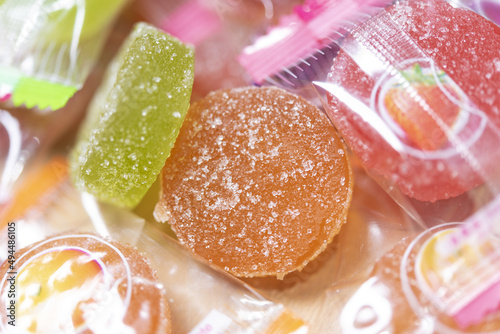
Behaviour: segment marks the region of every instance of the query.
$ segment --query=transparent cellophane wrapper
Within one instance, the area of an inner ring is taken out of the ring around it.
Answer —
[[[81,88],[92,68],[98,59],[101,50],[112,24],[126,3],[126,0],[116,0],[104,2],[92,0],[71,1],[63,4],[56,1],[26,1],[4,0],[0,5],[0,15],[3,34],[0,38],[0,72],[1,84],[0,97],[4,100],[12,99],[14,106],[25,105],[29,108],[36,107],[42,110],[47,109],[55,110],[61,108],[76,91]]]
[[[451,3],[457,6],[463,6],[470,9],[483,16],[488,18],[497,24],[500,24],[500,4],[498,1],[492,0],[450,0],[450,4]]]
[[[499,137],[497,112],[499,108],[495,51],[499,44],[499,28],[484,18],[463,8],[455,8],[443,1],[410,1],[390,6],[368,20],[356,25],[340,44],[341,54],[335,58],[333,68],[324,80],[314,82],[323,99],[325,110],[350,147],[362,161],[367,170],[408,213],[424,226],[453,221],[462,221],[494,197],[498,190],[498,173],[495,165],[499,152],[498,147]],[[489,44],[471,49],[474,41],[483,40],[483,34],[489,37]],[[429,35],[425,22],[433,22]],[[463,38],[463,30],[475,32]],[[460,47],[461,53],[455,52]]]
[[[60,234],[91,233],[133,246],[148,259],[164,291],[169,306],[172,325],[172,333],[204,333],[208,330],[224,333],[307,333],[308,329],[306,323],[281,304],[268,299],[240,281],[222,271],[212,267],[203,260],[188,252],[173,238],[130,211],[99,203],[90,195],[77,192],[69,182],[64,161],[56,158],[40,170],[51,170],[52,178],[51,185],[25,212],[21,218],[13,220],[16,225],[16,248],[20,249],[51,236]],[[8,256],[8,227],[4,225],[0,241],[2,263]],[[28,186],[36,191],[37,187],[43,187],[43,183],[40,179]],[[40,175],[48,178],[46,171]],[[111,330],[109,327],[100,330]],[[147,311],[143,316],[148,317]]]
[[[377,262],[368,279],[352,297],[345,300],[347,304],[338,315],[339,324],[338,333],[429,333],[438,332],[449,333],[498,331],[498,307],[500,299],[495,281],[497,268],[498,234],[488,238],[480,234],[466,240],[476,256],[466,256],[463,245],[450,245],[444,255],[435,250],[442,259],[441,266],[430,266],[434,281],[427,278],[429,271],[419,274],[418,283],[414,273],[422,266],[422,254],[417,266],[415,258],[431,235],[451,224],[471,226],[479,219],[495,221],[496,216],[491,213],[498,191],[499,121],[498,51],[500,46],[498,26],[470,10],[471,8],[484,15],[479,4],[438,1],[357,2],[329,1],[308,1],[319,9],[306,19],[300,17],[293,23],[303,27],[289,37],[267,35],[260,41],[245,50],[241,60],[256,83],[276,85],[300,94],[321,105],[366,171],[414,221],[415,226],[406,230],[406,237],[401,244]],[[281,54],[297,51],[286,47],[301,40],[304,33],[313,40],[308,53],[295,57],[295,63]],[[463,272],[478,273],[477,281],[465,282],[472,276],[462,276]],[[413,255],[401,260],[411,240]],[[330,30],[324,33],[318,27],[329,19]],[[412,233],[421,228],[423,233],[415,239]],[[336,13],[322,19],[323,12]],[[378,251],[371,259],[375,260],[383,253]],[[456,233],[467,235],[467,227]],[[480,262],[476,254],[487,254]],[[263,57],[260,61],[252,57],[257,54]],[[481,298],[489,292],[491,300]],[[382,239],[390,236],[384,231]]]
[[[499,268],[500,240],[498,232],[499,197],[468,219],[466,223],[447,223],[427,229],[415,237],[404,239],[377,262],[369,277],[346,303],[340,315],[341,329],[345,333],[500,333],[500,285]]]
[[[243,51],[240,61],[257,84],[279,86],[304,96],[322,106],[350,148],[360,160],[369,174],[422,226],[431,226],[445,222],[461,221],[483,206],[498,192],[498,173],[495,164],[498,156],[499,124],[497,114],[500,107],[498,92],[498,26],[465,8],[456,8],[444,1],[401,1],[392,5],[390,1],[311,1],[308,6],[314,9],[307,14],[299,14],[285,22]],[[291,45],[307,45],[293,49]]]
[[[0,3],[0,24],[2,32],[0,36],[0,215],[10,204],[19,180],[36,161],[46,157],[47,152],[62,135],[77,122],[83,113],[100,79],[102,68],[123,38],[119,35],[127,33],[112,28],[127,0],[115,0],[103,2],[92,0],[76,0],[63,3],[55,1],[29,1],[5,0]],[[104,42],[107,42],[106,49],[101,53]],[[126,25],[121,22],[122,28]]]
[[[499,332],[498,254],[500,245],[495,225],[498,219],[498,169],[496,165],[499,154],[498,110],[500,105],[496,54],[500,48],[500,31],[497,25],[465,8],[455,7],[444,1],[402,1],[395,3],[348,28],[339,46],[340,50],[325,78],[314,82],[326,112],[349,146],[360,159],[366,170],[415,221],[426,229],[418,237],[406,239],[377,262],[370,277],[346,304],[340,316],[341,330],[346,333],[460,333]]]
[[[499,319],[498,253],[500,249],[498,235],[498,161],[500,141],[498,127],[499,96],[497,55],[500,48],[500,31],[498,26],[466,8],[454,7],[443,1],[401,1],[389,6],[371,17],[352,26],[339,44],[340,51],[326,77],[314,82],[326,112],[367,171],[416,222],[427,229],[415,238],[408,238],[378,261],[370,277],[347,303],[339,317],[344,333],[459,333],[500,332]]]

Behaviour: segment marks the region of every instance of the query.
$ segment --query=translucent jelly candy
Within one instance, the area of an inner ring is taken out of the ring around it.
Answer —
[[[90,114],[82,131],[82,135],[72,155],[71,170],[77,189],[91,193],[101,200],[123,206],[135,206],[153,183],[170,153],[188,108],[193,81],[194,54],[193,50],[172,37],[147,24],[138,24],[112,65],[107,77],[90,110]]]
[[[1,333],[9,333],[9,329],[18,328],[24,333],[89,332],[96,333],[105,331],[113,333],[170,333],[171,325],[168,304],[148,260],[131,247],[90,234],[70,234],[51,237],[27,247],[15,253],[15,264],[7,261],[0,267],[2,305],[9,306],[15,301],[16,311],[14,317],[10,317],[11,313],[8,309],[7,314],[2,316],[0,323]],[[15,298],[9,293],[15,280]],[[14,320],[15,328],[8,322]]]
[[[193,251],[234,275],[247,277],[271,275],[282,277],[287,273],[301,268],[323,251],[345,222],[352,194],[352,176],[347,153],[335,129],[321,111],[303,99],[277,88],[248,88],[217,91],[191,106],[174,148],[162,171],[162,191],[154,216],[160,221],[169,221],[178,238]]]
[[[500,119],[500,60],[498,51],[500,47],[500,28],[488,20],[464,8],[456,8],[442,0],[418,0],[414,1],[398,1],[355,29],[342,43],[340,52],[327,79],[330,85],[342,90],[329,96],[328,114],[349,145],[370,171],[396,185],[406,196],[420,201],[433,202],[458,196],[485,182],[492,180],[500,153],[498,148]],[[350,104],[349,99],[357,102]]]

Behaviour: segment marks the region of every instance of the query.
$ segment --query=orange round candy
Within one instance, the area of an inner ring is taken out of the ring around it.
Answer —
[[[162,290],[148,261],[133,248],[92,234],[69,234],[51,237],[27,247],[15,253],[12,258],[0,267],[1,289],[0,301],[3,309],[0,319],[0,332],[4,332],[13,325],[24,333],[49,333],[64,332],[95,333],[104,331],[115,333],[171,333],[171,327],[169,309]],[[14,303],[15,310],[8,309]]]
[[[278,88],[265,88],[247,87],[214,92],[191,106],[172,152],[162,171],[162,191],[154,216],[160,221],[169,222],[180,241],[193,251],[232,274],[245,277],[275,275],[282,278],[286,273],[302,268],[326,248],[345,222],[352,194],[352,177],[347,152],[334,127],[320,110],[303,99]]]

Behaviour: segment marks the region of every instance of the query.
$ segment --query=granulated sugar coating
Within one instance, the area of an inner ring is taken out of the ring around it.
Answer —
[[[214,92],[190,107],[176,143],[162,172],[162,194],[155,210],[155,218],[171,224],[180,241],[196,253],[234,275],[247,277],[275,275],[281,278],[287,273],[301,268],[323,251],[345,222],[352,194],[352,177],[346,150],[335,129],[321,111],[301,98],[276,88],[261,88],[249,87]]]
[[[111,65],[101,87],[94,100],[70,159],[71,174],[77,189],[90,193],[101,201],[124,207],[133,207],[137,205],[156,179],[168,157],[189,106],[189,102],[194,78],[194,50],[173,37],[148,24],[138,23]]]

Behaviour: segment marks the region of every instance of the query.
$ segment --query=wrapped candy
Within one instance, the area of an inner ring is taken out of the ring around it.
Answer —
[[[332,67],[325,68],[323,58],[297,54],[282,64],[283,70],[273,62],[275,67],[264,74],[259,72],[264,66],[258,66],[258,55],[268,54],[268,58],[273,60],[286,49],[286,41],[294,39],[297,34],[284,35],[289,39],[273,39],[273,33],[262,37],[262,43],[256,43],[245,50],[240,59],[256,80],[269,80],[264,77],[279,78],[273,83],[289,89],[304,91],[314,86],[318,94],[307,96],[316,102],[318,97],[326,112],[349,146],[372,176],[420,223],[428,226],[446,221],[461,220],[482,206],[496,194],[498,174],[495,167],[498,151],[498,79],[496,50],[499,46],[499,28],[494,23],[463,7],[455,8],[447,1],[399,1],[384,8],[384,3],[359,2],[355,10],[342,2],[318,2],[316,11],[302,24],[306,27],[320,21],[323,12],[343,13],[338,21],[333,21],[327,35],[329,43],[339,49],[338,54],[327,58]],[[303,29],[309,32],[317,32],[312,29]]]
[[[20,1],[6,0],[0,2],[0,25],[3,33],[0,37],[0,212],[9,204],[19,180],[30,164],[34,164],[67,129],[74,125],[83,112],[93,92],[94,85],[99,75],[91,71],[99,61],[102,50],[112,26],[127,2],[123,0],[112,0],[103,4],[99,1],[90,0],[66,1]],[[115,41],[111,39],[107,49],[103,54],[112,53]]]
[[[129,211],[97,202],[95,198],[87,194],[81,194],[72,187],[67,178],[63,178],[62,182],[58,182],[48,191],[20,218],[15,221],[16,250],[27,247],[34,248],[38,245],[50,243],[51,248],[62,246],[53,243],[69,234],[69,238],[79,239],[81,234],[86,234],[81,238],[87,238],[108,244],[106,252],[117,252],[117,247],[132,253],[121,258],[129,267],[137,266],[130,262],[140,253],[153,269],[170,309],[170,325],[173,333],[182,332],[198,333],[209,328],[232,333],[259,333],[270,331],[274,333],[307,332],[307,324],[281,304],[271,301],[233,277],[211,266],[200,258],[195,257],[176,241]],[[101,251],[93,254],[96,250],[92,242],[88,244],[88,251],[81,251],[90,261],[83,265],[93,267],[98,279],[105,268],[100,259],[103,255]],[[3,259],[8,260],[8,233],[9,225],[2,230],[0,242]],[[155,289],[153,280],[146,280],[137,276],[133,281],[134,289],[141,290],[140,284],[144,284],[144,289]],[[83,300],[80,306],[89,305],[89,310],[101,307],[110,299],[96,301],[89,298]],[[122,318],[123,314],[117,314],[118,318],[104,318],[118,325],[129,324],[127,318]],[[139,321],[153,321],[154,314],[150,312],[140,312]],[[139,291],[137,307],[148,307],[148,299],[142,298]],[[75,273],[72,279],[80,282],[92,272],[85,268],[83,278]],[[47,251],[45,256],[55,255],[73,257],[74,253],[60,253]],[[29,279],[43,285],[45,276],[35,275]],[[8,330],[6,308],[1,313],[3,324]],[[98,329],[111,328],[105,323],[98,322],[93,324]],[[30,248],[26,248],[23,252],[14,254],[15,261],[20,261],[22,254],[28,252]],[[65,286],[69,287],[77,283],[70,279]],[[126,300],[124,293],[117,302]],[[125,243],[130,246],[118,246],[118,243]],[[8,296],[2,300],[9,302]],[[17,321],[24,321],[19,316]],[[148,332],[165,332],[161,330]]]

